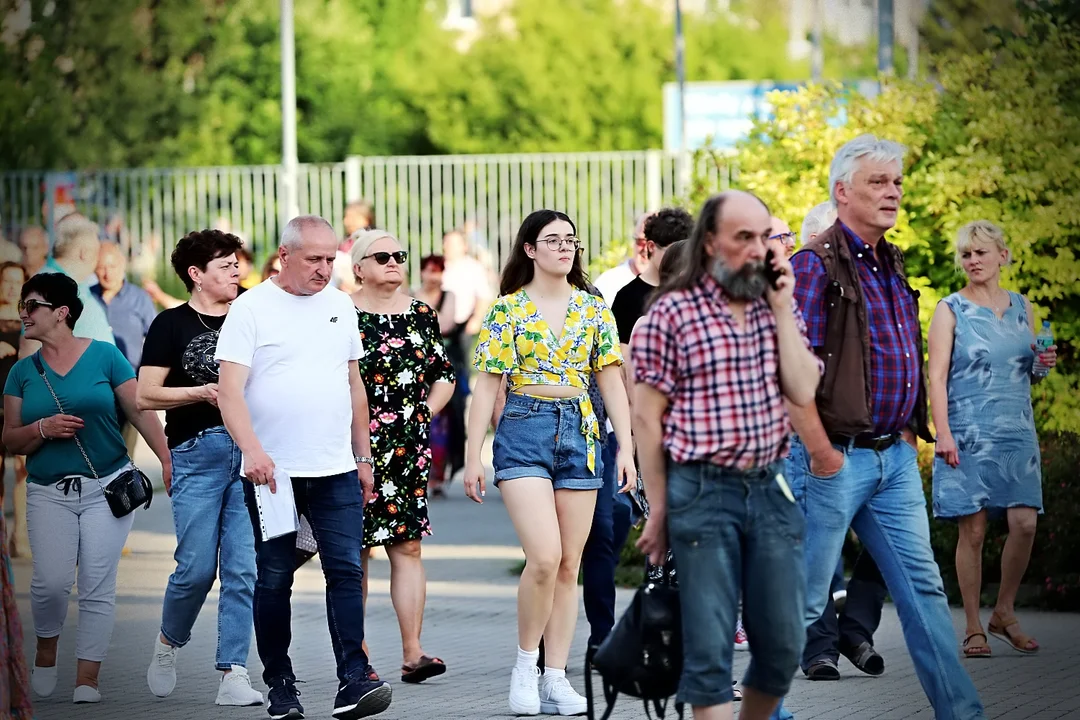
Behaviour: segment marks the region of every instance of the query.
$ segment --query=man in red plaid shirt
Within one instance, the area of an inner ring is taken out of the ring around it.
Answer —
[[[711,197],[701,209],[682,269],[658,289],[658,297],[632,338],[631,349],[637,383],[634,405],[634,434],[651,513],[638,546],[656,563],[662,562],[669,538],[678,569],[683,629],[684,667],[677,699],[692,706],[695,720],[731,718],[732,637],[741,596],[745,597],[744,623],[754,657],[743,683],[742,718],[765,720],[787,692],[798,666],[804,639],[803,517],[782,474],[790,430],[784,399],[797,406],[812,403],[823,366],[811,350],[793,293],[794,277],[780,242],[767,240],[772,233],[769,209],[754,195],[733,191]],[[769,264],[778,277],[771,286],[765,275],[768,250],[773,254]]]

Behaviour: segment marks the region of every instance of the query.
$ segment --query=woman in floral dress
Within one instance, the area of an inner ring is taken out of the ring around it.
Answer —
[[[350,252],[359,289],[353,296],[365,354],[358,364],[367,389],[375,483],[374,497],[365,510],[363,563],[365,598],[367,590],[367,569],[371,546],[385,546],[391,565],[391,596],[401,631],[403,651],[402,682],[420,682],[446,671],[442,659],[424,653],[420,641],[427,582],[421,558],[421,538],[430,534],[426,488],[431,463],[430,420],[449,402],[454,390],[454,373],[442,341],[437,314],[431,307],[400,292],[407,254],[392,235],[379,229],[361,233]]]

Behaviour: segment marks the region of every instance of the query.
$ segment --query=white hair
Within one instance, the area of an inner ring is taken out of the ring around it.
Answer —
[[[350,239],[354,241],[350,251],[350,259],[353,265],[358,265],[365,257],[369,249],[373,243],[383,238],[390,238],[397,242],[397,238],[390,232],[382,229],[365,229],[354,232]]]
[[[829,174],[829,198],[835,208],[836,202],[836,186],[837,182],[851,183],[857,168],[858,161],[866,157],[879,162],[895,162],[902,168],[907,149],[904,145],[893,141],[878,138],[870,133],[859,136],[843,145],[837,152],[832,161]]]
[[[327,220],[317,215],[302,215],[293,218],[287,224],[281,236],[280,245],[290,250],[298,250],[302,244],[302,235],[305,230],[320,228],[324,228],[333,233],[333,228]]]
[[[835,223],[837,215],[835,207],[831,201],[826,201],[816,206],[809,211],[803,221],[801,228],[801,236],[804,242],[810,241],[811,237],[819,234]]]
[[[99,229],[97,224],[84,217],[65,218],[56,225],[53,253],[54,257],[67,257],[74,254],[84,245],[99,244]]]

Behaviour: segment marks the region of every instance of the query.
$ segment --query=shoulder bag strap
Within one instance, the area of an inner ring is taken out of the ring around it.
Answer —
[[[34,364],[50,393],[61,415],[66,413],[46,374],[38,351],[31,356]],[[74,438],[78,448],[91,472],[92,476],[100,482],[100,478],[96,470],[92,464],[76,432]]]

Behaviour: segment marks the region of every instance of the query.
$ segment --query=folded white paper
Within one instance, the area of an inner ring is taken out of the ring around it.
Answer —
[[[299,528],[299,521],[290,477],[281,469],[275,467],[274,476],[277,491],[271,494],[269,485],[255,485],[255,496],[259,517],[262,540],[265,541],[291,533],[296,533]]]

